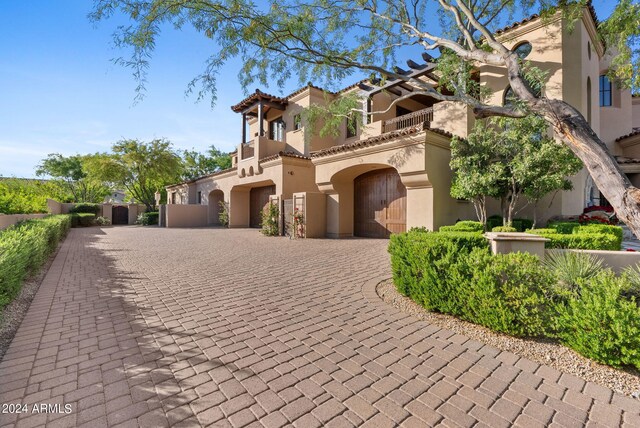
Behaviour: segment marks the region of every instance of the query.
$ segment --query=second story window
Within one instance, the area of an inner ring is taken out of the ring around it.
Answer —
[[[202,193],[203,192],[199,191],[197,193],[197,204],[201,204],[202,202]]]
[[[293,120],[294,130],[298,130],[302,129],[302,121],[301,114],[297,114],[293,116]]]
[[[599,104],[602,107],[608,106],[612,106],[612,85],[610,79],[605,75],[601,75],[599,79],[599,89],[600,93]]]
[[[357,132],[357,122],[355,114],[352,114],[346,123],[346,138],[351,138],[356,136]]]
[[[284,138],[285,122],[281,119],[283,118],[279,118],[269,122],[269,137],[271,140],[283,142]]]

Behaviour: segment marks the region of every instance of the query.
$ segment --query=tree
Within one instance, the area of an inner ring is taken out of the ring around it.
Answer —
[[[56,153],[48,155],[38,166],[36,173],[39,176],[49,176],[61,182],[69,191],[73,196],[73,202],[102,202],[103,198],[111,191],[102,182],[88,175],[85,166],[86,161],[91,156],[75,155],[66,157]]]
[[[188,92],[194,91],[199,84],[198,99],[210,93],[215,102],[216,72],[230,58],[239,56],[244,61],[240,76],[243,85],[258,81],[265,85],[271,81],[281,86],[296,72],[302,83],[314,76],[328,82],[337,81],[358,71],[405,81],[414,88],[413,94],[425,94],[438,100],[463,102],[472,107],[477,118],[496,116],[522,118],[532,112],[544,118],[554,131],[555,138],[568,146],[581,161],[622,220],[640,237],[640,190],[632,185],[604,144],[591,128],[578,109],[564,101],[545,97],[528,84],[527,74],[534,71],[492,33],[498,26],[512,19],[514,10],[525,13],[536,5],[546,19],[558,13],[571,20],[577,19],[590,1],[535,0],[375,0],[342,1],[308,0],[271,0],[267,7],[244,0],[98,0],[91,16],[96,22],[121,11],[133,21],[133,26],[121,26],[116,38],[117,45],[133,47],[132,57],[120,62],[132,67],[143,91],[150,56],[161,30],[171,24],[178,28],[188,24],[214,41],[217,48],[210,57],[205,70],[190,83]],[[614,58],[610,73],[622,85],[638,88],[640,59],[640,5],[638,0],[619,0],[611,17],[598,28]],[[408,76],[393,67],[398,54],[417,46],[425,50],[442,52],[451,72],[439,74],[446,81],[437,87],[419,79]],[[472,71],[479,65],[488,65],[503,70],[515,95],[521,102],[511,106],[488,105],[472,79]],[[441,91],[442,87],[450,89],[451,93]],[[441,19],[433,19],[436,12]]]
[[[454,197],[468,199],[473,202],[480,221],[486,224],[486,197],[493,197],[500,200],[504,224],[510,227],[518,204],[524,195],[534,205],[534,213],[539,200],[551,192],[562,190],[569,190],[573,187],[568,177],[575,174],[582,168],[582,164],[566,146],[560,146],[547,136],[547,125],[543,118],[533,115],[521,119],[495,118],[487,124],[482,122],[477,123],[467,140],[453,139],[451,145],[452,152],[451,167],[454,174],[451,193]]]
[[[148,211],[155,209],[155,192],[163,190],[165,186],[179,181],[182,165],[179,155],[174,151],[170,142],[164,139],[155,139],[148,143],[130,139],[119,141],[112,146],[112,153],[94,154],[87,163],[87,169],[94,175],[118,188],[124,188],[128,195],[140,203],[144,203]]]
[[[182,151],[182,158],[184,169],[181,177],[185,180],[190,180],[209,174],[230,168],[232,163],[231,156],[218,150],[213,144],[205,154],[200,153],[194,150],[186,150]]]
[[[53,199],[60,202],[71,202],[73,198],[64,185],[60,182],[56,180],[42,180],[11,178],[0,177],[0,214],[18,214],[41,213],[47,212],[47,199]]]

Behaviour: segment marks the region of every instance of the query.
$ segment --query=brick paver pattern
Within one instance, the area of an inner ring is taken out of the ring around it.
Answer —
[[[0,365],[0,403],[27,403],[27,414],[0,414],[0,425],[33,426],[196,426],[315,427],[368,426],[372,427],[479,426],[503,427],[512,426],[640,426],[640,403],[607,389],[415,319],[381,302],[374,294],[374,283],[391,275],[385,240],[294,240],[262,237],[256,230],[116,228],[73,229],[60,250],[10,348]],[[32,404],[71,405],[71,413],[32,413]]]

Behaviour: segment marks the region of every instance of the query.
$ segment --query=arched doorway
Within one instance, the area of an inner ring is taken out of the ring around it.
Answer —
[[[127,206],[117,205],[112,207],[112,225],[127,225],[129,222],[129,211]]]
[[[213,225],[220,225],[219,215],[222,210],[221,203],[224,202],[224,193],[220,190],[214,190],[209,193],[208,202],[208,224]]]
[[[267,186],[257,187],[250,189],[250,227],[255,228],[260,228],[262,224],[262,213],[264,208],[269,202],[269,197],[277,192],[274,184]]]
[[[400,233],[406,231],[406,188],[402,183],[398,172],[393,168],[386,168],[365,173],[355,178],[354,183],[354,235],[363,237],[380,238],[388,238],[391,233]]]

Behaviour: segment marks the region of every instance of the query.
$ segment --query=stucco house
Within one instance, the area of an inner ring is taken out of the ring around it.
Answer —
[[[221,201],[228,203],[230,227],[259,227],[261,210],[271,199],[288,216],[295,207],[304,212],[307,237],[385,237],[420,225],[432,230],[460,219],[474,219],[471,203],[451,198],[450,141],[453,134],[465,138],[474,125],[474,118],[468,106],[451,102],[443,102],[421,95],[405,99],[388,109],[394,99],[412,93],[412,88],[401,80],[390,80],[382,86],[364,81],[337,92],[329,92],[310,84],[284,97],[273,96],[258,90],[231,108],[239,115],[238,145],[230,169],[167,187],[168,203],[163,209],[163,223],[169,227],[217,225]],[[596,33],[597,18],[592,8],[585,8],[582,16],[572,29],[561,16],[546,21],[535,15],[496,32],[502,41],[536,66],[549,72],[544,94],[551,98],[563,99],[579,109],[618,160],[623,170],[635,185],[640,186],[640,99],[617,87],[606,78],[608,60]],[[312,104],[324,104],[351,91],[357,91],[366,101],[364,108],[363,124],[354,131],[345,122],[338,137],[310,136],[301,115],[302,110]],[[588,173],[584,170],[572,178],[574,190],[558,194],[539,205],[545,207],[538,217],[581,214],[584,207],[603,202]],[[481,83],[492,90],[492,103],[503,104],[510,91],[504,70],[489,66],[480,66],[478,75]],[[426,54],[420,63],[410,60],[404,73],[437,84],[432,59]],[[499,212],[496,202],[489,211]]]

